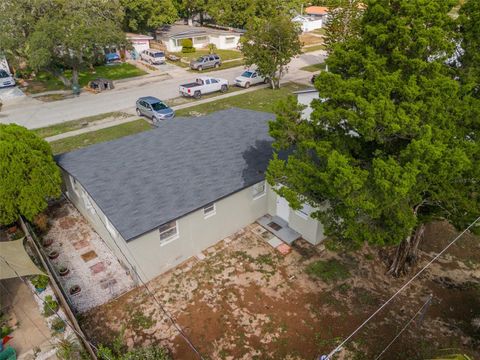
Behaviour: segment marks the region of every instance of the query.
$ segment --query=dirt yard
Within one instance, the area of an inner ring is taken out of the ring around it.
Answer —
[[[315,359],[331,350],[360,324],[405,282],[406,278],[394,279],[384,275],[385,265],[380,259],[385,257],[378,250],[366,247],[360,250],[333,249],[332,242],[326,246],[312,247],[302,240],[297,241],[292,252],[283,257],[266,243],[261,234],[263,229],[254,224],[204,252],[207,257],[203,260],[192,260],[149,283],[159,299],[176,319],[206,359]],[[420,321],[415,321],[384,355],[381,359],[423,359],[444,353],[445,349],[466,353],[476,359],[480,356],[480,242],[473,235],[466,235],[436,264],[355,336],[353,340],[337,359],[374,359],[425,301],[429,294],[433,294],[433,301]],[[193,353],[141,287],[112,302],[85,313],[82,318],[83,326],[94,342],[109,344],[120,334],[128,348],[153,344],[160,344],[169,348],[176,359],[197,359]],[[444,222],[428,226],[419,266],[425,263],[455,235],[455,231]]]

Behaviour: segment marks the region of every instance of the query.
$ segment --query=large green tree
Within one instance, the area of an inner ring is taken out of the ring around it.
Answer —
[[[153,31],[163,25],[170,24],[177,20],[178,16],[177,9],[176,9],[172,0],[120,0],[125,12],[124,25],[125,30],[131,31],[146,32]]]
[[[251,21],[247,27],[247,31],[241,40],[241,49],[244,55],[246,66],[256,65],[259,73],[269,79],[273,89],[280,87],[280,80],[287,70],[287,66],[293,57],[301,53],[301,43],[298,37],[298,29],[295,23],[292,22],[289,16],[280,14],[268,19],[258,18]]]
[[[308,121],[300,119],[298,105],[292,100],[281,104],[276,121],[271,124],[271,133],[275,138],[276,150],[289,149],[291,153],[286,162],[277,157],[270,164],[267,176],[269,183],[287,185],[276,190],[296,208],[304,201],[320,209],[312,215],[323,222],[328,233],[344,240],[382,245],[398,245],[389,269],[391,274],[399,275],[415,262],[419,242],[423,235],[424,223],[433,217],[443,217],[462,228],[480,213],[479,187],[480,149],[478,118],[474,124],[471,107],[462,97],[462,85],[446,61],[454,53],[456,36],[449,12],[456,1],[442,0],[367,0],[358,35],[336,45],[327,61],[330,71],[321,73],[315,83],[322,100],[313,102],[314,111]]]
[[[35,216],[46,208],[48,199],[58,197],[61,192],[61,178],[59,169],[53,159],[51,149],[48,143],[25,128],[14,124],[6,125],[0,123],[0,224],[5,225],[14,222],[21,215],[32,221]]]

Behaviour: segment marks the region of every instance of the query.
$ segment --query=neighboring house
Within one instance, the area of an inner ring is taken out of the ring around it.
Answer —
[[[307,205],[299,211],[292,210],[285,199],[278,196],[265,182],[265,172],[273,152],[271,145],[273,140],[268,133],[268,122],[274,114],[238,109],[230,109],[197,118],[179,118],[161,123],[156,129],[56,156],[56,160],[62,171],[67,195],[105,241],[124,266],[131,269],[131,262],[143,280],[149,280],[197,254],[255,221],[260,220],[280,238],[286,234],[290,242],[301,236],[312,244],[318,244],[324,237],[322,224],[308,216],[314,209]]]
[[[213,43],[219,49],[236,49],[239,43],[240,38],[244,32],[243,30],[228,29],[194,26],[185,25],[176,23],[171,25],[166,26],[156,31],[156,38],[162,42],[168,51],[173,52],[177,52],[182,50],[182,40],[191,38],[194,48],[204,48]]]
[[[312,31],[316,29],[322,28],[323,24],[323,21],[320,17],[320,19],[310,16],[301,15],[297,15],[291,20],[294,22],[299,23],[302,32],[308,32]]]
[[[319,95],[318,90],[312,87],[312,88],[307,89],[294,92],[297,96],[297,101],[301,104],[306,106],[302,113],[302,117],[305,119],[309,119],[311,114],[313,110],[311,106],[311,102],[315,99],[319,99]]]
[[[326,23],[328,19],[329,8],[328,7],[320,6],[310,6],[305,8],[305,14],[308,15],[313,18],[322,22],[323,27]]]
[[[150,40],[153,40],[153,37],[147,35],[130,33],[126,33],[126,37],[128,41],[132,44],[134,52],[135,52],[137,57],[141,52],[150,48]]]

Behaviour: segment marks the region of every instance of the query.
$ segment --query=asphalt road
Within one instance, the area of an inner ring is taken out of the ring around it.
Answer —
[[[173,70],[170,65],[168,71],[169,77],[148,77],[136,79],[122,83],[114,90],[98,94],[83,93],[79,97],[50,102],[44,102],[25,96],[17,98],[9,102],[4,103],[3,108],[0,113],[0,123],[16,123],[29,128],[37,128],[94,115],[115,111],[122,111],[133,112],[135,101],[140,97],[150,95],[166,100],[178,97],[178,88],[180,84],[195,80],[196,74],[177,67]],[[321,62],[325,56],[323,50],[304,54],[292,60],[289,66],[289,71],[283,80],[304,79],[310,78],[312,74],[298,69],[304,66]],[[228,79],[230,83],[242,72],[242,68],[237,67],[218,71],[203,73],[207,75]]]

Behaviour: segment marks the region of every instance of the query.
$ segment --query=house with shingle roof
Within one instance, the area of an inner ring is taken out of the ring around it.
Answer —
[[[195,255],[257,220],[281,239],[291,243],[300,236],[315,245],[324,239],[323,226],[308,215],[314,210],[306,206],[297,212],[289,208],[287,201],[276,194],[265,181],[265,173],[273,152],[271,145],[273,140],[268,134],[268,121],[274,118],[273,114],[248,110],[230,109],[195,118],[180,118],[164,121],[155,129],[55,156],[62,171],[66,193],[69,198],[105,241],[121,262],[134,275],[136,271],[146,281],[151,279]]]

